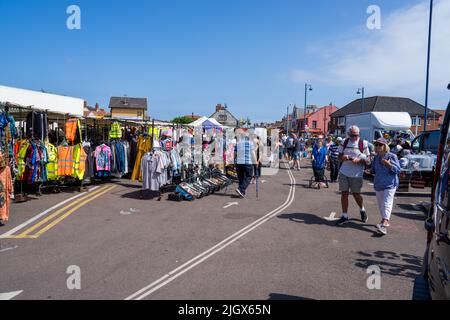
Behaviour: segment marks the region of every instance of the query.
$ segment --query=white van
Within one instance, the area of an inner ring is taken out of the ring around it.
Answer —
[[[346,115],[346,132],[351,126],[355,125],[358,126],[360,130],[361,138],[370,142],[382,137],[387,133],[392,138],[405,138],[408,140],[414,139],[414,136],[410,129],[412,125],[412,121],[408,112],[371,112],[367,113]]]

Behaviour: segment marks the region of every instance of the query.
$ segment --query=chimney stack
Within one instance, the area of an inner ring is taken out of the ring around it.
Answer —
[[[96,103],[95,108],[95,109],[98,113],[99,109],[99,105],[100,104]]]

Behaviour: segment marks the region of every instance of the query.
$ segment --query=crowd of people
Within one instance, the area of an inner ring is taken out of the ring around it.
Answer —
[[[322,184],[326,182],[338,183],[341,197],[342,214],[336,224],[342,226],[351,220],[348,212],[350,193],[359,207],[360,218],[363,223],[368,222],[368,215],[364,205],[362,194],[363,183],[365,174],[372,175],[374,179],[374,187],[381,218],[381,222],[376,227],[380,234],[387,235],[396,191],[399,185],[399,174],[401,170],[399,158],[409,154],[411,148],[409,142],[402,140],[396,140],[390,141],[384,137],[380,138],[375,141],[364,141],[360,136],[360,129],[355,126],[348,129],[346,138],[327,136],[319,136],[313,139],[305,139],[293,134],[281,136],[279,144],[279,156],[280,160],[284,159],[289,166],[291,170],[301,170],[301,159],[311,159],[315,182]],[[329,171],[329,180],[326,176],[325,170]]]
[[[353,126],[348,130],[346,138],[327,136],[321,136],[311,139],[306,139],[295,134],[282,135],[278,142],[279,158],[281,167],[282,162],[288,164],[290,170],[302,171],[302,160],[311,159],[315,182],[320,184],[337,183],[341,196],[342,215],[335,224],[342,226],[350,221],[349,208],[349,199],[351,194],[358,206],[361,221],[366,224],[369,218],[364,205],[362,191],[365,175],[372,175],[374,180],[374,187],[381,218],[381,222],[376,226],[380,234],[387,235],[396,191],[399,186],[399,174],[402,170],[398,159],[410,153],[410,143],[402,140],[388,140],[385,136],[373,141],[366,141],[361,138],[359,127]],[[236,169],[239,181],[239,186],[236,191],[239,197],[245,198],[248,186],[258,180],[261,175],[263,145],[258,137],[251,137],[247,130],[237,128],[235,149],[236,155]]]

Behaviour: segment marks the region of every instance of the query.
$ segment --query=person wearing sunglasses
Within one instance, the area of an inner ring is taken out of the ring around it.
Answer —
[[[395,194],[399,184],[399,178],[398,176],[401,170],[400,164],[397,155],[391,152],[386,139],[380,138],[374,142],[376,156],[375,157],[372,164],[371,172],[374,176],[374,187],[379,209],[382,219],[381,223],[377,225],[378,231],[383,235],[387,235],[388,229],[390,225],[390,221]]]
[[[343,212],[341,218],[337,221],[337,225],[340,226],[346,224],[350,220],[348,214],[349,198],[351,192],[360,210],[361,221],[365,223],[368,221],[368,216],[364,206],[363,199],[361,195],[361,191],[363,186],[363,181],[365,166],[370,164],[370,154],[367,141],[363,141],[360,135],[360,129],[356,126],[351,126],[348,131],[348,136],[349,136],[339,148],[339,159],[342,163],[339,172],[339,190],[341,193],[341,203]]]

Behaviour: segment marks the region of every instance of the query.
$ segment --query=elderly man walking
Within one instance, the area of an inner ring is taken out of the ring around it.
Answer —
[[[345,224],[349,221],[348,209],[349,205],[349,194],[352,193],[354,198],[360,209],[361,221],[365,223],[368,221],[368,216],[364,206],[363,199],[361,195],[361,191],[363,186],[363,178],[365,167],[366,165],[370,165],[370,154],[367,141],[363,141],[360,136],[360,129],[356,126],[351,126],[348,131],[348,136],[349,136],[339,148],[340,160],[342,163],[339,176],[339,190],[341,193],[342,216],[337,223],[338,226]]]

